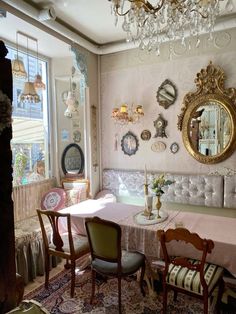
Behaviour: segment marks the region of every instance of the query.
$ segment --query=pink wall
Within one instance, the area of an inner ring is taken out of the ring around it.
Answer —
[[[210,61],[224,69],[227,77],[226,83],[227,87],[236,87],[236,31],[231,30],[226,32],[217,33],[214,42],[209,43],[205,35],[201,41],[201,47],[184,52],[180,45],[173,46],[173,53],[170,60],[168,45],[164,46],[161,52],[161,56],[149,55],[138,50],[133,50],[101,56],[101,134],[102,168],[139,169],[144,169],[145,163],[148,170],[165,171],[179,173],[207,173],[219,170],[224,171],[224,167],[236,169],[236,153],[223,162],[213,165],[204,165],[193,159],[184,147],[181,132],[177,130],[177,117],[181,110],[181,104],[184,96],[187,92],[195,90],[194,80],[197,72],[206,67]],[[145,116],[141,119],[140,123],[121,127],[115,125],[111,117],[112,108],[118,106],[123,102],[139,104],[143,105]],[[176,102],[166,110],[156,102],[156,93],[158,88],[165,79],[171,80],[177,86],[178,96]],[[139,148],[135,155],[129,156],[124,154],[120,145],[121,137],[130,130],[137,136],[139,141]],[[153,138],[155,131],[153,123],[160,112],[168,122],[166,130],[168,138]],[[166,143],[166,151],[157,153],[151,150],[151,145],[156,139]],[[148,141],[144,141],[139,137],[143,129],[149,129],[153,137]],[[173,142],[177,142],[180,148],[178,154],[172,154],[169,147]],[[118,151],[114,150],[116,133],[118,138]]]

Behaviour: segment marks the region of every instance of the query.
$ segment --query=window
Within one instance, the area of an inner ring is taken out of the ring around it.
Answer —
[[[40,103],[19,102],[19,95],[23,92],[25,80],[13,77],[13,111],[12,115],[13,121],[12,125],[13,131],[13,137],[11,143],[13,158],[13,185],[27,184],[35,181],[42,180],[49,177],[49,156],[48,152],[49,148],[48,115],[47,90],[37,91],[40,97]],[[30,54],[28,59],[26,54],[19,51],[18,54],[18,58],[23,61],[27,72],[29,71],[27,80],[34,81],[35,76],[38,71],[45,83],[47,80],[47,62],[39,59],[31,55]],[[16,59],[16,50],[10,47],[7,47],[9,52],[7,57],[10,59]]]

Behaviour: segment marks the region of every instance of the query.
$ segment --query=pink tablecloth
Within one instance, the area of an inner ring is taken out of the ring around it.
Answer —
[[[236,274],[236,219],[232,218],[178,211],[170,211],[164,206],[169,215],[168,219],[160,223],[152,225],[137,225],[133,218],[135,214],[143,210],[142,206],[119,203],[107,203],[96,200],[88,200],[64,209],[59,212],[70,213],[72,226],[73,231],[80,234],[86,234],[84,223],[86,217],[90,217],[97,216],[101,218],[113,221],[119,224],[122,229],[122,244],[124,248],[131,250],[137,250],[143,253],[150,259],[156,258],[160,258],[160,246],[156,235],[157,229],[162,229],[175,228],[175,223],[182,223],[184,227],[188,229],[192,232],[197,232],[200,236],[213,240],[215,244],[213,252],[206,257],[208,261],[224,267],[235,276]],[[190,247],[187,249],[189,257],[197,258],[197,252]],[[179,255],[181,251],[177,250],[177,245],[171,245],[171,253]],[[63,230],[63,224],[59,227]]]
[[[132,205],[119,203],[105,202],[97,200],[87,200],[72,206],[63,209],[59,212],[66,213],[70,213],[71,215],[72,230],[79,234],[86,234],[84,222],[86,217],[90,217],[97,216],[101,218],[113,221],[117,223],[122,219],[127,217],[132,216],[143,209],[143,207]],[[60,225],[60,230],[64,231],[63,230],[65,226]]]
[[[195,232],[203,238],[212,239],[214,242],[215,246],[211,254],[208,254],[207,261],[223,266],[225,268],[235,276],[236,276],[236,218],[223,217],[210,215],[186,212],[179,212],[174,219],[175,223],[180,223],[191,232]],[[196,257],[196,255],[192,248],[188,247],[188,253],[189,257]],[[181,253],[177,250],[177,246],[173,245],[171,247],[171,254]],[[186,254],[186,248],[185,251]]]
[[[59,211],[61,212],[71,214],[71,223],[73,231],[79,234],[86,234],[85,225],[85,217],[90,217],[97,216],[104,219],[110,220],[119,224],[122,229],[122,247],[126,249],[139,251],[145,254],[149,259],[157,259],[160,255],[160,245],[156,235],[157,229],[166,229],[167,227],[173,227],[173,218],[179,213],[175,211],[169,211],[169,217],[163,222],[156,224],[145,226],[147,225],[137,225],[133,220],[134,215],[145,209],[141,206],[139,206],[121,203],[107,203],[97,200],[88,200]],[[60,231],[66,231],[66,226],[61,222],[60,227]]]

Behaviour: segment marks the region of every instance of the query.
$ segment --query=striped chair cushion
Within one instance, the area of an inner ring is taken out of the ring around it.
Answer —
[[[183,289],[191,291],[202,296],[203,292],[203,288],[200,282],[200,276],[199,272],[193,270],[189,270],[189,269],[185,267],[177,266],[170,264],[166,280],[168,284],[179,287]],[[204,270],[204,277],[208,286],[208,291],[211,291],[212,288],[221,275],[222,275],[223,269],[222,267],[209,263],[205,263]],[[188,259],[193,264],[199,263],[199,261],[192,259]]]

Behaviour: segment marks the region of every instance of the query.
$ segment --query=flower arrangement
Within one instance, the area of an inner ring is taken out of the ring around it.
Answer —
[[[12,112],[12,105],[10,100],[7,95],[5,95],[0,89],[0,135],[4,129],[4,128],[9,127],[11,126],[12,120],[11,116]]]
[[[175,182],[167,179],[165,179],[165,175],[163,174],[162,173],[159,177],[154,179],[152,185],[152,189],[154,192],[156,196],[162,196],[160,195],[164,194],[163,187],[166,186],[170,185],[174,183]]]

